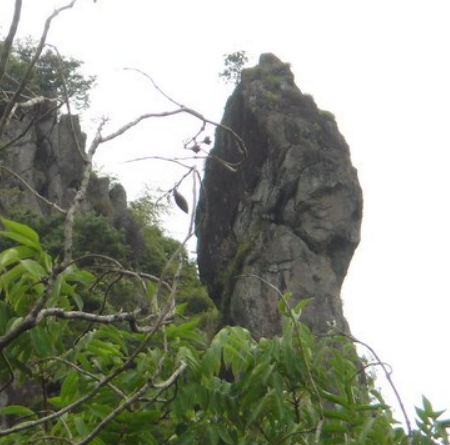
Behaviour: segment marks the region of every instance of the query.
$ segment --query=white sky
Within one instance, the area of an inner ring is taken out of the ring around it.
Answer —
[[[134,73],[121,71],[122,67],[134,67],[148,72],[169,95],[212,119],[220,121],[225,101],[231,90],[219,81],[217,74],[223,67],[223,54],[244,49],[256,61],[261,52],[272,52],[291,65],[301,90],[314,96],[319,106],[334,113],[341,131],[350,145],[353,162],[358,170],[365,201],[362,241],[354,257],[343,291],[345,311],[355,336],[370,344],[393,369],[393,378],[405,404],[411,409],[425,395],[439,408],[450,408],[449,360],[449,332],[450,294],[449,285],[450,215],[448,193],[450,189],[449,160],[450,141],[448,105],[450,101],[450,65],[448,61],[450,34],[448,0],[314,0],[256,0],[216,2],[209,0],[168,0],[157,2],[145,0],[80,0],[75,9],[62,14],[56,21],[48,40],[64,52],[85,60],[89,72],[99,75],[99,87],[93,96],[93,107],[84,120],[86,129],[92,128],[89,118],[109,114],[113,127],[143,112],[174,108],[158,99],[145,79]],[[108,172],[117,175],[133,198],[147,182],[169,189],[184,171],[157,160],[124,165],[125,160],[152,155],[183,155],[182,141],[199,128],[191,118],[149,121],[125,137],[101,149],[97,161]],[[38,34],[44,19],[61,0],[25,0],[20,34]],[[6,33],[14,0],[2,0],[0,4],[0,24]],[[175,212],[171,226],[179,237],[188,218]]]

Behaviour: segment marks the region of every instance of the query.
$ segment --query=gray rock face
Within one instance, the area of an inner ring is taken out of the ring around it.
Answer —
[[[77,140],[81,151],[84,151],[86,136],[81,131],[78,116],[62,116],[58,119],[56,113],[37,107],[20,120],[13,119],[10,124],[1,142],[0,147],[11,141],[11,145],[0,153],[0,158],[4,164],[23,179],[35,190],[40,194],[65,209],[69,206],[78,186],[84,166],[84,162],[77,148]],[[0,180],[0,208],[6,213],[19,209],[26,209],[45,215],[51,211],[50,207],[28,191],[24,185],[13,175],[4,174]]]
[[[81,130],[78,116],[57,115],[47,109],[37,107],[21,119],[13,119],[0,143],[0,147],[8,145],[5,149],[0,151],[0,162],[10,170],[27,182],[30,186],[41,195],[64,209],[68,209],[72,203],[79,186],[85,165],[82,155],[85,151],[86,137]],[[92,174],[85,199],[81,204],[81,213],[92,212],[106,217],[115,228],[122,229],[135,257],[139,256],[143,250],[143,239],[138,224],[133,219],[128,209],[126,190],[119,184],[111,184],[110,178]],[[51,207],[28,190],[18,178],[11,174],[5,173],[0,176],[0,215],[10,217],[20,211],[28,210],[40,215],[46,216],[52,211]]]
[[[63,115],[58,117],[55,112],[37,107],[20,120],[13,118],[0,145],[1,146],[11,143],[6,149],[0,152],[0,161],[29,184],[39,194],[66,210],[71,204],[80,184],[85,164],[83,157],[87,137],[81,130],[78,116]],[[86,198],[80,207],[83,212],[91,211],[107,217],[114,226],[128,228],[130,217],[127,206],[127,197],[124,188],[119,184],[112,186],[109,178],[92,175]],[[0,213],[7,216],[18,210],[30,210],[42,216],[50,213],[51,207],[31,193],[16,176],[5,173],[0,178]]]
[[[224,323],[245,326],[257,337],[277,335],[281,329],[278,309],[279,293],[292,292],[291,304],[306,298],[311,299],[301,316],[314,332],[327,332],[330,322],[346,332],[348,325],[343,314],[340,290],[354,251],[359,242],[362,213],[362,194],[355,169],[351,164],[349,148],[338,129],[333,115],[318,109],[312,97],[303,94],[295,85],[293,75],[288,66],[271,54],[264,54],[256,67],[243,71],[241,81],[227,103],[222,123],[244,139],[247,154],[237,172],[232,172],[214,158],[236,163],[241,158],[233,136],[224,129],[218,128],[212,155],[206,162],[202,193],[197,210],[198,262],[201,279],[208,287],[210,295],[222,312]]]

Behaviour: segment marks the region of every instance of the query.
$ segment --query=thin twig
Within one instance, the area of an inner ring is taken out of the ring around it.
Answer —
[[[16,0],[14,12],[12,20],[7,37],[3,42],[2,51],[0,55],[0,86],[3,79],[3,77],[6,71],[7,62],[9,57],[14,39],[20,20],[22,4],[22,0]]]
[[[55,357],[50,357],[43,359],[37,361],[36,363],[41,363],[49,361],[58,361],[76,370],[81,374],[85,375],[93,380],[100,382],[102,378],[90,372],[89,372],[73,363],[61,357]],[[122,398],[125,399],[127,398],[127,395],[114,385],[111,382],[106,385],[108,387]]]
[[[368,349],[384,372],[386,378],[393,391],[403,415],[407,428],[408,436],[412,436],[412,429],[410,420],[402,400],[398,391],[395,385],[391,376],[392,372],[393,371],[389,371],[387,366],[380,358],[374,349],[369,345],[350,334],[339,331],[337,330],[338,334],[350,339],[353,342],[361,345]]]
[[[6,172],[14,177],[18,180],[35,196],[39,199],[46,203],[49,206],[64,214],[68,213],[67,212],[52,201],[49,200],[40,194],[21,177],[21,176],[2,164],[1,162],[0,165],[0,169]]]
[[[111,421],[138,399],[147,391],[153,387],[160,389],[158,396],[165,390],[170,387],[187,367],[186,363],[182,362],[179,366],[166,381],[158,384],[153,384],[149,381],[138,390],[130,397],[122,403],[103,419],[85,438],[80,441],[75,443],[74,445],[84,445],[89,443],[92,439],[98,435],[100,431],[106,427]]]
[[[54,11],[46,20],[42,34],[35,53],[27,67],[27,68],[19,86],[7,105],[5,110],[0,120],[0,138],[11,116],[11,112],[14,106],[19,100],[22,93],[27,84],[33,69],[41,54],[44,47],[51,24],[54,18],[58,16],[63,11],[72,8],[77,1],[78,0],[73,0],[66,5],[56,9]]]

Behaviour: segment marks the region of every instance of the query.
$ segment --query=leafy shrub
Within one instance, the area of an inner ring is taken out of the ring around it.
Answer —
[[[284,320],[282,336],[255,341],[248,331],[240,327],[225,327],[207,344],[193,321],[156,326],[146,334],[132,331],[119,322],[105,322],[98,318],[86,328],[77,327],[90,312],[83,312],[83,303],[79,292],[95,280],[95,276],[72,265],[62,270],[55,268],[54,260],[42,248],[37,233],[22,224],[4,221],[6,230],[1,234],[16,242],[16,246],[0,252],[0,352],[4,365],[0,370],[2,390],[14,381],[36,388],[35,398],[24,399],[22,404],[0,407],[5,426],[0,429],[0,445],[53,442],[84,444],[210,444],[302,444],[435,445],[448,443],[449,420],[439,420],[443,412],[436,412],[426,397],[418,411],[417,429],[408,433],[395,419],[379,392],[361,382],[354,348],[347,337],[337,336],[316,338],[298,319],[305,302],[290,310],[286,294],[279,305]]]
[[[248,61],[248,57],[245,51],[236,51],[236,52],[224,55],[224,61],[225,67],[223,71],[218,76],[222,78],[228,83],[238,84],[240,80],[242,70],[245,65]]]

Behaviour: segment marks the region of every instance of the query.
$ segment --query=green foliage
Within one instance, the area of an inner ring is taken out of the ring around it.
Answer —
[[[65,98],[64,85],[66,86],[68,96],[77,109],[86,109],[89,104],[89,92],[95,82],[95,77],[83,74],[82,70],[83,62],[75,58],[60,56],[53,50],[47,49],[41,55],[34,67],[29,81],[20,99],[25,100],[38,96]],[[16,43],[9,57],[6,74],[0,87],[2,94],[0,104],[2,108],[16,90],[22,79],[36,51],[37,43],[29,39]],[[4,43],[0,42],[0,51]]]
[[[111,225],[106,217],[90,212],[78,215],[75,220],[74,231],[74,256],[77,257],[93,254],[99,254],[108,256],[117,260],[125,265],[129,264],[129,246],[126,244],[124,235],[122,231],[116,229]],[[64,226],[64,215],[57,213],[53,213],[47,216],[40,216],[33,212],[28,211],[14,212],[14,219],[33,228],[37,232],[41,234],[42,245],[52,256],[61,258],[63,254]],[[0,239],[0,249],[5,247],[5,241]]]
[[[236,52],[224,55],[224,61],[225,67],[223,71],[219,73],[219,77],[223,79],[227,83],[233,83],[237,85],[240,81],[241,75],[242,70],[248,61],[248,57],[245,51],[236,51]]]
[[[102,323],[100,319],[92,326],[82,329],[78,325],[83,321],[73,316],[83,310],[82,291],[95,283],[96,276],[72,265],[62,270],[55,268],[55,260],[42,248],[39,234],[25,225],[5,220],[3,235],[16,244],[0,253],[0,358],[4,366],[0,367],[0,382],[7,382],[13,374],[18,385],[34,389],[34,397],[0,408],[0,414],[6,423],[0,430],[0,444],[55,443],[214,445],[231,444],[274,444],[435,445],[448,443],[449,420],[440,420],[443,412],[434,410],[430,402],[424,397],[422,407],[417,409],[417,429],[408,434],[395,419],[379,392],[361,382],[354,346],[345,336],[316,337],[297,319],[305,302],[290,310],[287,294],[281,298],[280,309],[284,318],[282,335],[271,339],[254,340],[246,329],[239,327],[224,327],[207,345],[195,321],[190,320],[157,327],[147,334],[133,332],[121,323]],[[26,323],[37,306],[41,315],[31,324]],[[45,313],[57,308],[67,317],[49,316]]]

